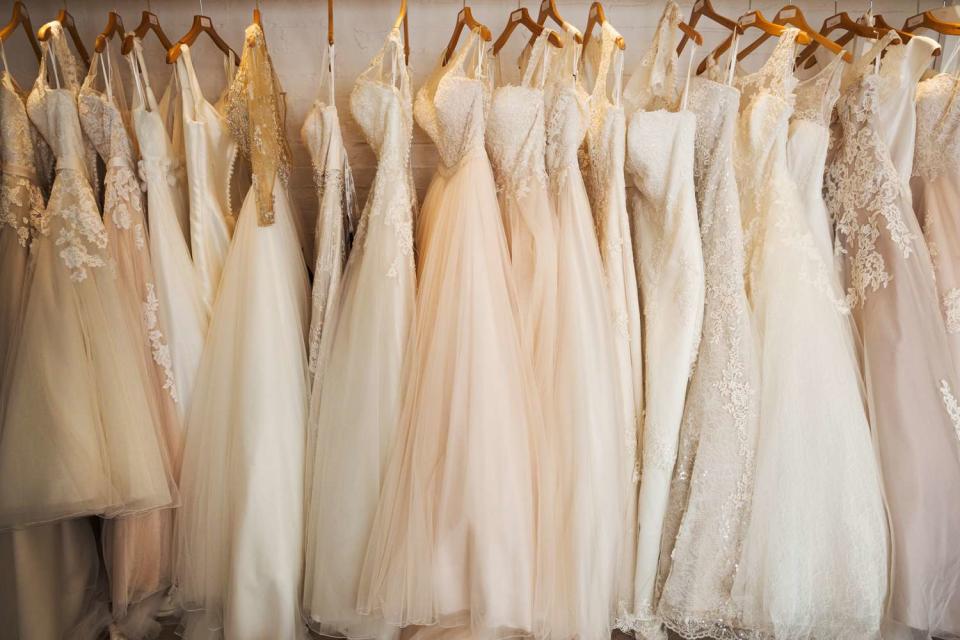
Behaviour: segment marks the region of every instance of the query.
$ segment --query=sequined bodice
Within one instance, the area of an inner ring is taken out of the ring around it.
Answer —
[[[403,63],[403,43],[398,29],[394,29],[388,36],[385,46],[374,58],[367,69],[357,80],[351,93],[350,102],[351,113],[362,131],[367,142],[377,155],[381,166],[404,166],[412,132],[411,93],[409,71]],[[390,66],[390,75],[385,77],[383,66],[386,60]]]
[[[545,30],[537,39],[526,62],[523,78],[520,84],[507,84],[497,87],[493,92],[486,133],[487,147],[499,189],[520,194],[527,190],[531,179],[546,180],[545,155],[544,93],[542,87],[544,75],[549,68],[547,41],[549,31]]]
[[[442,165],[447,171],[455,168],[463,158],[472,152],[483,149],[486,117],[491,93],[490,76],[484,60],[484,45],[477,32],[472,32],[467,41],[445,66],[438,65],[427,82],[417,93],[414,105],[414,114],[417,122],[426,132],[437,147]],[[466,59],[472,50],[476,50],[476,62],[468,68]]]
[[[960,77],[952,74],[941,73],[919,84],[916,103],[917,127],[913,174],[931,182],[943,175],[960,176]]]

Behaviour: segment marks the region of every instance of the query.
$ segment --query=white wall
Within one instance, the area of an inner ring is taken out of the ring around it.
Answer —
[[[294,152],[293,190],[303,215],[312,221],[315,202],[308,156],[299,138],[299,127],[317,92],[320,55],[326,39],[326,0],[261,0],[262,19],[273,59],[288,97],[287,134]],[[337,99],[348,150],[362,198],[375,170],[375,159],[350,118],[348,101],[352,83],[380,47],[395,18],[400,0],[335,0],[335,20],[337,47]],[[409,0],[411,59],[415,89],[432,68],[450,36],[461,0]],[[627,74],[646,48],[663,7],[663,0],[608,0],[604,4],[608,18],[627,41],[626,60]],[[68,0],[67,4],[89,48],[104,25],[108,9],[118,10],[129,29],[135,27],[147,0],[116,0],[112,3],[89,0]],[[212,18],[219,33],[239,52],[244,29],[251,20],[255,0],[204,0],[203,12]],[[175,41],[189,28],[193,14],[199,12],[200,0],[152,0],[152,7],[168,36]],[[206,95],[213,98],[223,85],[221,56],[215,47],[202,36],[192,56]],[[36,74],[36,62],[24,37],[16,35],[6,45],[6,54],[15,76],[23,86],[30,86]],[[510,13],[519,3],[515,0],[475,0],[470,3],[477,18],[490,26],[496,38]],[[416,182],[422,194],[436,165],[436,155],[425,133],[415,130],[413,160]],[[158,41],[150,35],[144,47],[154,90],[161,90],[170,74]],[[896,26],[918,10],[915,0],[875,0],[874,8]],[[35,29],[51,18],[64,4],[62,0],[27,0]],[[819,26],[824,18],[834,12],[834,0],[802,0],[800,4],[812,25]],[[582,27],[586,21],[589,0],[558,0],[560,11],[567,20]],[[714,0],[717,9],[734,18],[747,10],[750,0]],[[771,18],[785,1],[755,0],[752,6]],[[704,21],[700,27],[710,48],[726,34]],[[857,14],[867,10],[867,1],[840,0],[838,8]],[[5,21],[12,3],[8,0],[0,1],[0,21]],[[939,7],[941,2],[919,1],[920,9]],[[680,0],[684,15],[688,14],[694,0]],[[522,0],[534,14],[540,0]],[[518,48],[521,39],[518,33],[511,44]],[[748,60],[763,58],[758,52]]]

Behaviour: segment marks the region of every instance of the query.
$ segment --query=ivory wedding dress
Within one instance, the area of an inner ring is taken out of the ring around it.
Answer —
[[[378,156],[377,173],[372,184],[338,293],[326,302],[332,306],[321,336],[308,425],[307,501],[303,608],[310,625],[320,633],[351,638],[390,638],[400,631],[377,616],[361,616],[356,609],[361,569],[399,419],[404,357],[414,312],[416,284],[413,245],[413,215],[415,199],[409,160],[413,121],[410,79],[404,60],[404,47],[399,29],[393,29],[379,53],[358,80],[351,95],[351,112]],[[334,207],[323,215],[343,219],[341,200],[334,191]],[[315,302],[318,286],[326,286],[322,279],[314,281]],[[338,255],[323,245],[328,256]]]
[[[323,329],[331,323],[337,309],[343,274],[359,215],[352,172],[343,142],[334,92],[334,45],[329,45],[321,62],[320,93],[308,114],[301,129],[301,138],[310,155],[315,185],[319,204],[314,235],[314,260],[311,320],[309,339],[309,365],[312,376],[316,375]],[[328,95],[322,95],[325,87]]]
[[[144,62],[141,41],[135,37],[133,50],[128,56],[135,87],[134,101],[130,116],[136,133],[140,155],[138,166],[140,176],[146,185],[146,199],[148,218],[148,244],[154,271],[159,323],[166,328],[167,341],[180,421],[185,423],[192,396],[209,320],[209,309],[203,299],[200,281],[191,259],[188,241],[183,232],[189,232],[189,211],[186,199],[183,164],[170,137],[181,133],[176,126],[168,133],[167,123],[172,115],[175,122],[180,114],[171,113],[171,90],[169,84],[160,102],[155,97]]]
[[[215,105],[207,101],[200,87],[187,45],[180,45],[181,54],[176,61],[176,71],[181,91],[181,102],[183,113],[183,134],[188,182],[191,255],[199,278],[204,301],[209,311],[213,307],[235,222],[231,201],[231,179],[237,156],[237,144],[228,131],[223,112],[226,89]],[[234,60],[232,52],[223,59],[228,88],[233,78]]]
[[[848,73],[838,104],[839,127],[835,153],[828,165],[825,181],[826,202],[836,223],[836,250],[843,261],[845,282],[862,343],[861,358],[866,383],[867,405],[878,449],[892,531],[892,577],[884,636],[893,638],[948,637],[960,633],[960,589],[956,582],[960,553],[956,541],[960,527],[960,514],[954,506],[960,502],[960,419],[955,370],[933,280],[931,261],[905,187],[882,133],[880,113],[881,76],[870,69],[893,35],[887,34]]]
[[[627,204],[625,177],[626,131],[625,113],[621,101],[623,65],[623,53],[615,44],[620,35],[609,22],[603,22],[599,39],[591,39],[583,54],[583,69],[592,84],[590,103],[590,122],[581,152],[581,164],[595,221],[615,330],[617,368],[622,408],[623,467],[620,471],[621,492],[624,503],[619,579],[615,599],[618,616],[633,610],[636,557],[639,462],[637,458],[638,429],[643,413],[643,370],[639,292]]]
[[[160,310],[152,264],[148,250],[143,197],[137,177],[132,145],[120,106],[125,104],[119,73],[111,64],[110,51],[104,54],[94,52],[88,74],[79,92],[78,100],[80,120],[85,134],[104,162],[104,223],[110,260],[117,271],[120,300],[125,306],[127,326],[138,342],[137,354],[148,374],[146,389],[159,439],[176,478],[179,474],[182,427],[176,405],[178,399],[164,318]],[[111,603],[115,621],[124,622],[129,605],[138,603],[170,586],[172,578],[172,544],[173,510],[164,510],[144,515],[117,519],[106,524],[104,530],[104,556],[110,581]],[[104,70],[104,93],[94,88],[100,67]],[[135,637],[143,634],[128,628],[127,634]],[[149,614],[136,617],[150,619]]]
[[[29,638],[33,640],[62,640],[94,606],[91,599],[97,585],[98,560],[93,531],[88,520],[80,518],[21,530],[0,532],[0,627],[14,638]],[[25,290],[29,287],[28,254],[32,239],[38,235],[42,226],[45,206],[38,161],[41,156],[40,146],[45,144],[29,120],[25,108],[25,96],[7,69],[5,54],[0,47],[3,71],[0,81],[0,152],[2,156],[2,173],[0,177],[0,342],[0,417],[10,376],[8,355],[15,353]]]
[[[178,518],[176,566],[186,639],[227,638],[231,640],[296,639],[305,635],[300,613],[302,558],[303,461],[308,398],[308,375],[306,345],[309,309],[307,276],[287,190],[289,163],[280,111],[281,92],[258,24],[247,28],[241,67],[231,86],[226,111],[232,135],[251,162],[255,182],[244,201],[216,300],[187,425],[181,485],[183,502]]]
[[[816,236],[787,159],[787,143],[797,81],[793,71],[798,30],[789,27],[759,71],[739,77],[741,113],[735,153],[743,222],[747,237],[748,286],[761,352],[760,426],[751,512],[732,592],[744,627],[780,638],[876,638],[887,588],[887,535],[881,486],[864,404],[849,313],[833,262]],[[832,96],[814,93],[825,112]],[[818,147],[807,159],[812,162],[826,153]],[[810,137],[808,142],[826,145],[826,137]],[[800,104],[807,105],[811,96],[802,96]]]
[[[662,586],[657,612],[666,626],[685,638],[727,637],[737,618],[731,602],[731,588],[750,511],[759,413],[760,376],[758,355],[743,275],[744,261],[739,195],[734,172],[733,148],[740,100],[739,90],[729,84],[701,77],[690,79],[688,103],[696,118],[694,174],[705,270],[705,299],[703,329],[697,365],[688,387],[677,457],[663,531],[659,575]]]
[[[534,447],[543,430],[532,367],[524,353],[517,320],[516,296],[491,168],[483,147],[489,88],[482,40],[473,31],[445,67],[438,64],[415,98],[414,115],[438,148],[441,163],[426,195],[417,224],[418,286],[415,318],[408,348],[398,431],[386,471],[360,582],[358,608],[362,614],[377,613],[396,626],[415,624],[468,627],[473,637],[510,636],[531,631],[536,567],[537,455]]]
[[[688,382],[696,359],[701,333],[705,296],[704,269],[693,176],[696,117],[681,104],[676,85],[676,38],[681,17],[678,5],[668,1],[651,45],[623,92],[628,113],[626,169],[634,184],[631,216],[634,250],[644,322],[645,390],[645,414],[642,434],[635,589],[632,615],[624,620],[623,628],[644,636],[656,634],[659,624],[655,617],[657,576],[661,543]]]
[[[123,304],[122,285],[111,265],[107,236],[90,183],[89,155],[80,127],[77,108],[79,74],[58,22],[52,22],[38,78],[27,102],[27,113],[57,156],[57,172],[46,211],[39,222],[16,356],[11,362],[8,397],[0,439],[0,528],[19,527],[90,514],[113,516],[134,514],[168,506],[178,498],[148,395],[148,373]],[[57,88],[47,85],[48,57]]]
[[[960,208],[960,79],[955,71],[948,71],[950,64],[944,64],[940,73],[920,83],[917,94],[917,135],[913,168],[912,190],[915,209],[934,265],[942,315],[949,335],[955,366],[960,366],[960,218],[957,214]]]
[[[558,219],[558,344],[552,424],[548,422],[543,456],[545,469],[541,509],[541,531],[537,634],[560,638],[608,638],[616,617],[625,520],[629,507],[626,491],[632,487],[624,470],[632,467],[635,449],[625,442],[625,432],[632,426],[624,419],[616,347],[614,321],[592,214],[577,155],[590,123],[589,98],[576,78],[580,48],[575,41],[576,28],[566,23],[560,36],[564,46],[550,70],[546,86],[546,163],[552,203]]]

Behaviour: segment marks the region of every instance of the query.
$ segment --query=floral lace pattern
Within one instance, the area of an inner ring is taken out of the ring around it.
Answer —
[[[960,440],[960,405],[949,384],[946,380],[941,379],[939,388],[945,409],[957,435],[958,440]]]
[[[35,164],[35,131],[30,123],[26,112],[24,99],[8,72],[4,71],[0,86],[0,111],[4,115],[0,121],[0,137],[2,141],[2,181],[0,185],[0,229],[5,225],[16,234],[19,244],[23,247],[29,246],[32,234],[41,232],[43,226],[44,200],[38,184],[38,177]]]
[[[913,175],[931,182],[943,175],[960,175],[960,76],[943,73],[918,84],[916,101],[917,109],[917,124],[915,153]]]
[[[105,252],[107,245],[107,235],[88,184],[82,174],[69,170],[59,172],[48,206],[50,228],[55,234],[55,246],[59,248],[58,253],[70,273],[71,281],[83,282],[89,275],[89,269],[105,267],[108,263]]]
[[[160,306],[154,285],[148,282],[146,286],[146,298],[143,304],[143,317],[154,361],[163,373],[163,389],[168,392],[173,402],[179,402],[172,368],[172,358],[169,345],[165,341],[162,331],[158,328],[159,320],[158,315]]]

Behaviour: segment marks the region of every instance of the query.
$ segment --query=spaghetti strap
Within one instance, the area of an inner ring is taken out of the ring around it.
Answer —
[[[204,99],[195,71],[190,52],[190,48],[184,44],[180,44],[181,55],[178,62],[182,62],[183,73],[187,76],[181,79],[181,85],[183,89],[188,89],[191,95],[194,112],[194,118],[198,117],[200,113],[200,105]],[[178,63],[178,69],[182,68]],[[185,86],[188,82],[189,87]]]
[[[325,88],[326,89],[327,97],[326,103],[330,105],[335,104],[335,91],[334,80],[335,58],[335,49],[333,44],[329,44],[322,52],[320,71],[320,80],[318,88],[318,100],[322,100]]]

